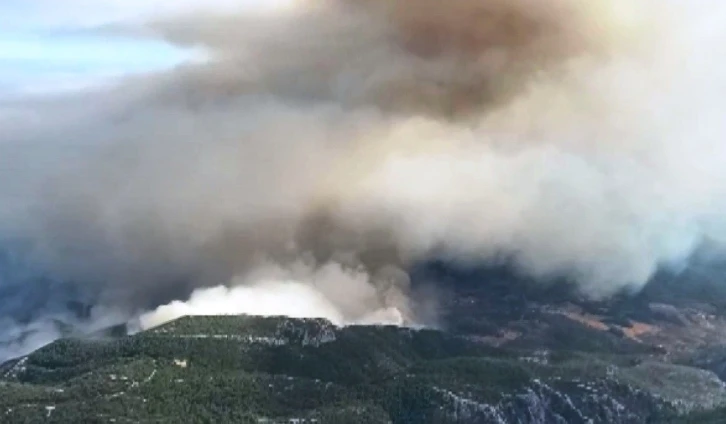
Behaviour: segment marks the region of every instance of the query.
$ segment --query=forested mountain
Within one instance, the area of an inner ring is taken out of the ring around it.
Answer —
[[[184,318],[144,333],[116,339],[66,339],[54,343],[28,356],[5,364],[0,371],[0,412],[4,423],[64,422],[161,422],[378,423],[621,423],[670,422],[674,415],[712,409],[726,403],[726,387],[713,372],[687,366],[665,363],[642,353],[592,353],[558,350],[531,350],[493,347],[471,338],[438,331],[376,326],[336,328],[324,320],[232,316]]]

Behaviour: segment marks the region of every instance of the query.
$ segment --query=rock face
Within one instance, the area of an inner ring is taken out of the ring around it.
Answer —
[[[439,331],[384,327],[336,327],[324,320],[232,316],[183,318],[147,332],[115,339],[64,339],[43,348],[29,356],[0,366],[0,421],[4,423],[53,422],[65,423],[100,422],[411,423],[649,423],[670,422],[679,414],[696,413],[726,405],[726,389],[714,373],[683,365],[641,360],[639,355],[600,355],[571,351],[537,350],[494,347],[475,339]]]

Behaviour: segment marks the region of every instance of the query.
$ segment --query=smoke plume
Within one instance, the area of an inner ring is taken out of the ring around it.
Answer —
[[[578,0],[292,0],[269,9],[197,13],[113,26],[112,30],[204,51],[204,57],[164,72],[129,77],[111,87],[15,103],[0,114],[0,230],[9,240],[21,240],[35,266],[58,280],[75,282],[99,305],[139,318],[143,328],[183,314],[243,312],[327,317],[340,324],[363,322],[413,323],[421,320],[406,270],[414,262],[436,257],[466,264],[505,258],[533,277],[566,276],[595,298],[642,286],[661,267],[682,263],[706,241],[718,247],[726,227],[722,217],[725,189],[722,104],[725,92],[722,29],[704,19],[723,13],[706,1]]]

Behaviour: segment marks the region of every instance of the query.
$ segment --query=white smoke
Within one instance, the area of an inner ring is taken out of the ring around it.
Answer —
[[[14,117],[0,120],[0,171],[4,181],[0,211],[4,232],[34,242],[36,256],[56,276],[86,283],[101,292],[101,303],[126,306],[133,313],[169,303],[141,319],[144,327],[181,314],[250,313],[329,317],[336,323],[417,321],[405,270],[408,264],[434,256],[467,263],[505,256],[533,276],[569,275],[588,295],[605,296],[624,288],[640,288],[658,268],[685,261],[705,241],[723,240],[726,180],[723,169],[725,124],[721,118],[726,91],[726,62],[721,60],[726,33],[714,17],[725,13],[709,2],[629,0],[518,0],[392,1],[299,0],[261,14],[250,10],[184,14],[139,25],[120,25],[116,29],[206,51],[209,59],[165,72],[129,78],[113,88],[23,104]]]
[[[186,315],[236,315],[242,313],[252,315],[272,316],[281,315],[299,318],[326,318],[335,325],[358,324],[383,324],[398,325],[411,324],[397,307],[382,307],[378,292],[371,283],[367,274],[361,271],[345,270],[337,264],[330,264],[314,270],[302,264],[287,270],[274,267],[259,270],[246,281],[233,281],[231,287],[223,286],[195,291],[188,301],[174,301],[140,317],[139,324],[141,329],[147,329]]]

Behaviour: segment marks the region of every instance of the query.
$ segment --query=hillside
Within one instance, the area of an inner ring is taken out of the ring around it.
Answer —
[[[24,358],[0,366],[0,415],[3,423],[55,422],[59,423],[128,422],[159,423],[197,422],[304,423],[624,423],[669,422],[677,414],[695,414],[726,404],[726,387],[712,372],[688,366],[669,364],[638,354],[589,354],[573,351],[497,348],[468,337],[437,331],[382,327],[335,327],[323,320],[300,320],[278,317],[186,317],[145,333],[114,339],[62,339]]]

